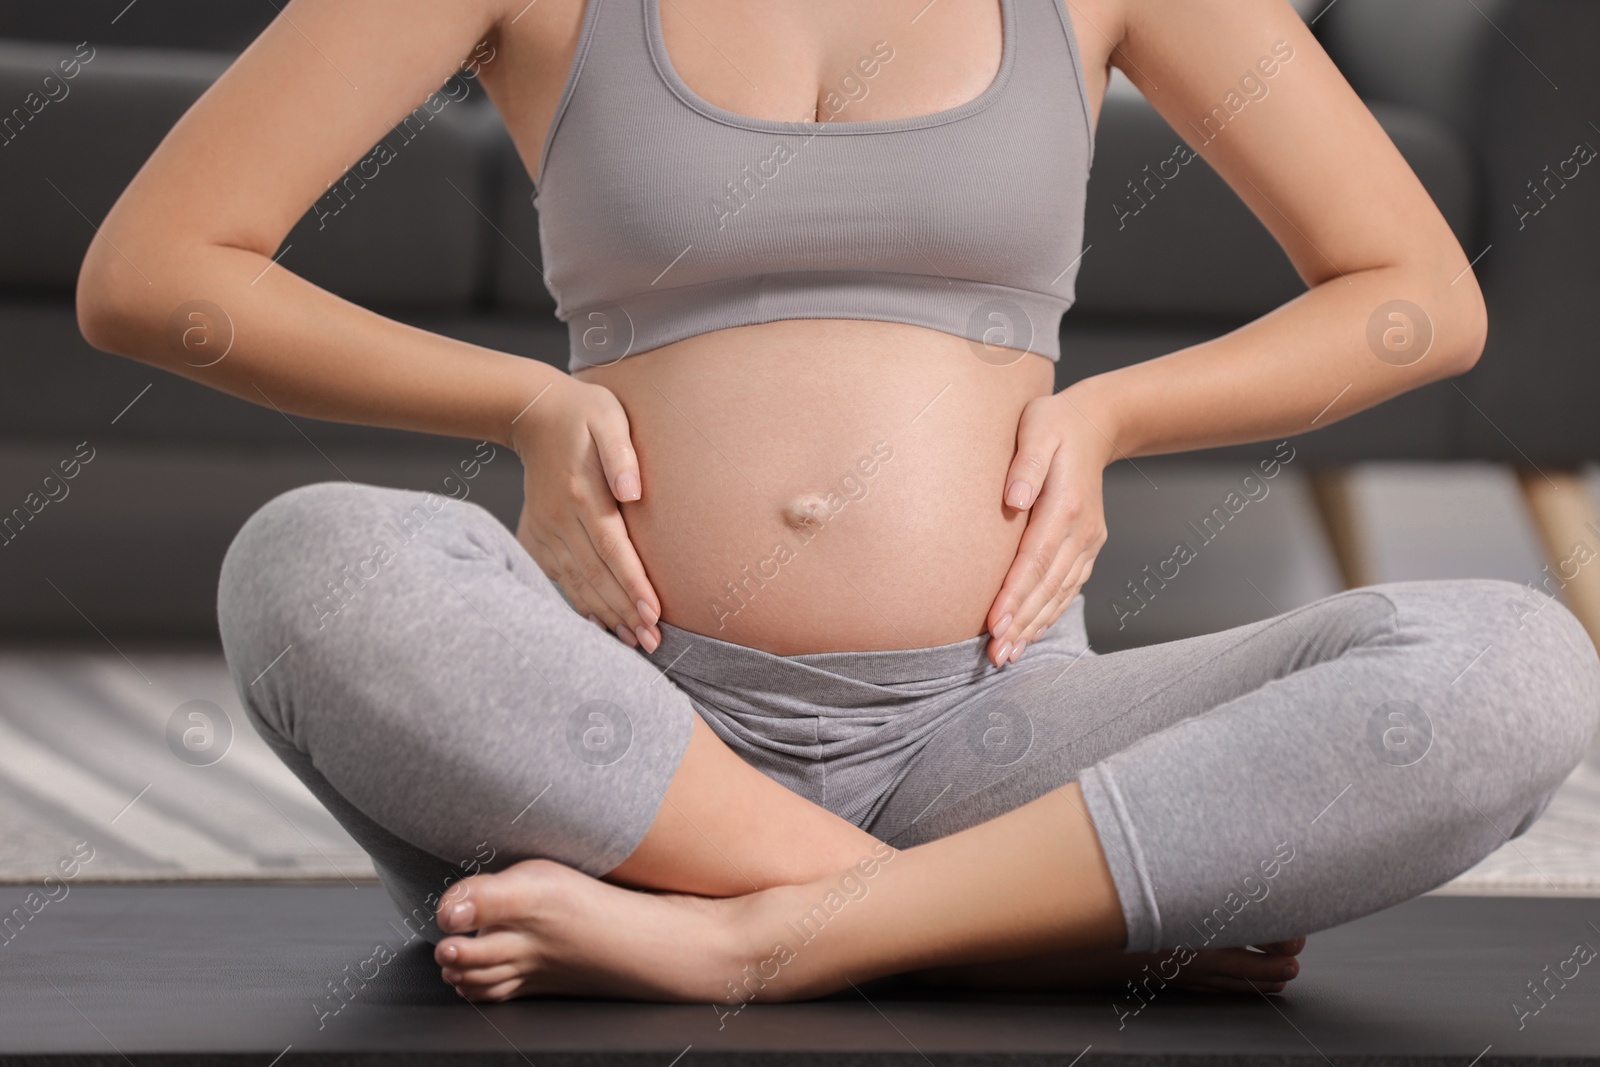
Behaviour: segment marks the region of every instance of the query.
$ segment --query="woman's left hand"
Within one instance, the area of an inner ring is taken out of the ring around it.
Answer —
[[[987,652],[996,667],[1016,660],[1026,646],[1061,615],[1089,578],[1094,560],[1107,537],[1102,500],[1103,471],[1115,453],[1114,447],[1067,390],[1029,402],[1019,420],[1016,452],[1001,490],[1006,508],[1030,512],[1016,557],[987,616],[991,638]]]

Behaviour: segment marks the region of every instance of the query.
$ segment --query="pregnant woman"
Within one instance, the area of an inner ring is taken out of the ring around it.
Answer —
[[[172,131],[106,219],[80,277],[80,320],[90,341],[285,412],[481,439],[513,448],[524,463],[526,500],[515,536],[474,504],[346,482],[295,489],[261,508],[235,539],[220,576],[220,632],[246,710],[269,744],[369,852],[403,915],[436,943],[443,977],[473,1000],[558,992],[737,1001],[807,996],[879,974],[918,971],[935,981],[1068,987],[1149,975],[1200,988],[1281,990],[1304,934],[1389,906],[1445,882],[1533,823],[1590,740],[1600,703],[1600,665],[1583,630],[1560,605],[1488,580],[1361,588],[1229,632],[1100,656],[1087,649],[1079,591],[1104,540],[1101,473],[1115,459],[1297,435],[1476,362],[1486,315],[1465,255],[1417,180],[1285,0],[818,0],[807,5],[710,0],[295,0]],[[282,239],[326,185],[470,57],[537,184],[544,271],[570,335],[570,371],[419,331],[340,300],[272,261]],[[1059,318],[1073,300],[1095,123],[1111,66],[1122,69],[1275,234],[1310,290],[1227,336],[1054,390]],[[203,367],[167,337],[173,311],[203,299],[227,311],[236,335],[227,357]],[[1366,336],[1400,302],[1433,336],[1421,359],[1378,360]]]

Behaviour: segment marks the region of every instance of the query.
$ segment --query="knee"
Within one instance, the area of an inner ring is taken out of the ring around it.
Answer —
[[[271,499],[249,518],[232,542],[222,562],[217,599],[218,625],[229,661],[245,671],[293,643],[325,629],[329,618],[359,597],[369,604],[382,597],[384,583],[372,581],[401,556],[426,556],[430,547],[446,546],[458,554],[481,549],[484,538],[470,536],[471,545],[453,546],[452,533],[470,534],[476,508],[433,494],[330,481],[296,488]]]
[[[1402,615],[1421,615],[1427,629],[1446,642],[1508,653],[1501,666],[1513,666],[1523,684],[1538,688],[1543,681],[1558,682],[1586,689],[1592,694],[1600,690],[1600,659],[1585,628],[1578,618],[1557,600],[1530,585],[1496,579],[1461,579],[1397,584],[1386,588],[1399,592]]]
[[[1541,702],[1556,710],[1564,710],[1587,738],[1600,722],[1600,657],[1583,623],[1563,603],[1531,586],[1501,580],[1474,580],[1462,583],[1467,601],[1459,614],[1487,621],[1485,643],[1492,650],[1503,647],[1502,669],[1513,675],[1512,686],[1529,702]]]
[[[1600,658],[1582,622],[1560,602],[1529,586],[1498,580],[1471,580],[1457,583],[1457,625],[1472,632],[1462,651],[1475,655],[1483,648],[1483,665],[1490,668],[1482,682],[1494,696],[1507,728],[1502,735],[1512,742],[1504,755],[1521,761],[1541,811],[1549,794],[1583,758],[1600,725]]]
[[[1562,779],[1582,760],[1600,726],[1600,657],[1584,625],[1567,607],[1543,594],[1536,594],[1543,602],[1536,615],[1527,618],[1531,638],[1518,658],[1525,681],[1522,687],[1526,699],[1543,703],[1542,720],[1553,744],[1561,753],[1558,771]]]
[[[223,634],[240,633],[246,621],[257,620],[283,606],[287,588],[295,585],[310,569],[339,554],[350,528],[372,504],[373,487],[330,482],[297,487],[277,496],[255,511],[235,536],[224,557],[219,578],[218,615]]]

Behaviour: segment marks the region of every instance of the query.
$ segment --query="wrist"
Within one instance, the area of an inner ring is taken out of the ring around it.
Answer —
[[[1102,379],[1097,376],[1079,380],[1059,392],[1054,396],[1067,421],[1079,425],[1084,444],[1099,461],[1102,468],[1129,455],[1129,446],[1123,439],[1124,426],[1111,391]]]
[[[561,381],[570,377],[549,365],[536,360],[523,359],[528,366],[519,368],[505,403],[498,405],[493,426],[496,441],[521,456],[544,409],[549,405],[553,394],[558,391]]]

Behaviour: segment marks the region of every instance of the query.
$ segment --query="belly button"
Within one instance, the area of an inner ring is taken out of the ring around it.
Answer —
[[[825,500],[818,494],[807,494],[790,501],[785,507],[783,513],[785,522],[794,529],[821,528],[830,513]]]

